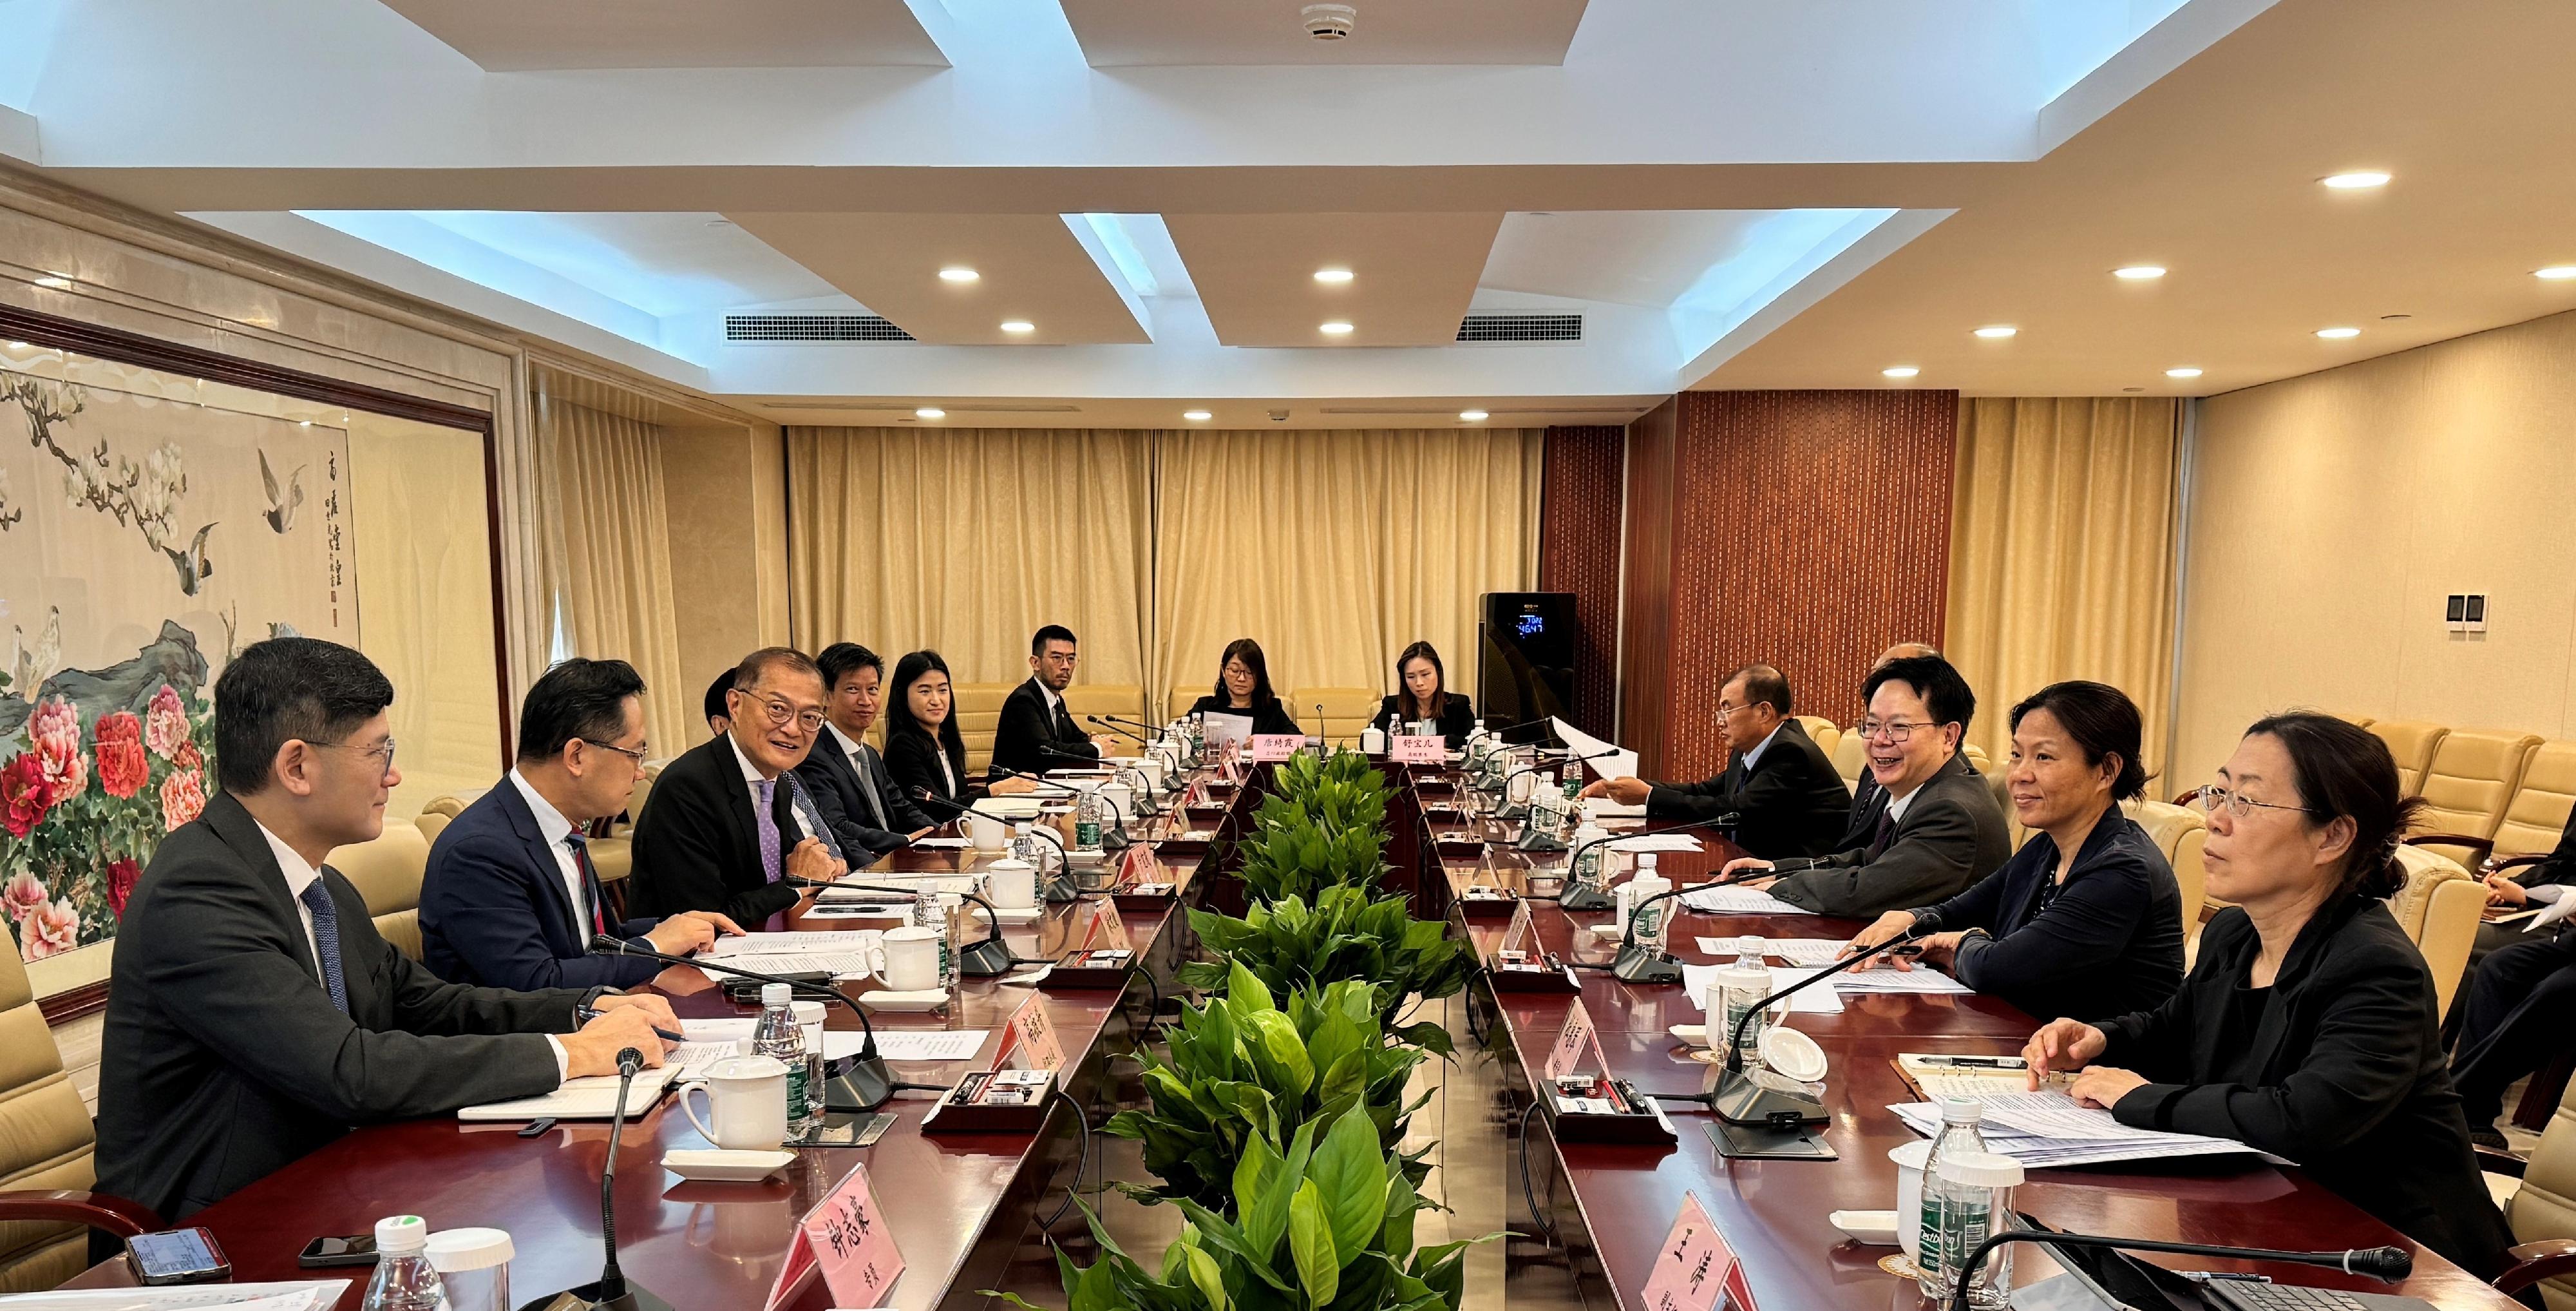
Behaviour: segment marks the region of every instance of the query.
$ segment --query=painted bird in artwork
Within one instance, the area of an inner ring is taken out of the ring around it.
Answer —
[[[258,455],[265,492],[271,506],[262,514],[273,531],[282,535],[291,530],[297,511],[305,498],[299,479],[306,466],[298,466],[290,475],[283,493],[262,449]]]
[[[47,624],[33,647],[28,646],[24,630],[13,624],[16,652],[13,664],[13,689],[21,696],[32,702],[42,681],[53,673],[61,655],[61,630],[59,606],[51,606]]]
[[[158,547],[171,561],[177,573],[183,595],[197,596],[203,581],[214,572],[206,550],[209,533],[217,524],[211,522],[197,530],[190,546],[184,550],[174,549],[165,545]]]

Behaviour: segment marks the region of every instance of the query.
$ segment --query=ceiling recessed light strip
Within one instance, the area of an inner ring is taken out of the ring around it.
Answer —
[[[1460,411],[1459,418],[1463,421],[1473,423],[1485,421],[1489,417],[1487,411],[1480,409],[1470,409]]]
[[[2007,339],[2016,336],[2018,331],[2016,327],[2005,325],[1988,325],[1973,330],[1973,335],[1979,338],[1992,340]]]
[[[2331,175],[2320,179],[2321,184],[2329,189],[2342,190],[2367,190],[2385,186],[2391,179],[2391,175],[2383,171],[2354,171]]]
[[[1206,422],[1212,418],[1212,412],[1202,409],[1194,409],[1183,412],[1184,419],[1193,422]]]
[[[2183,367],[2165,370],[2166,377],[2178,379],[2189,379],[2201,377],[2204,370],[2194,367]]]
[[[2534,276],[2544,280],[2555,281],[2563,281],[2576,280],[2576,265],[2556,265],[2535,270]]]
[[[1347,284],[1354,280],[1354,275],[1351,270],[1344,268],[1328,268],[1317,269],[1313,276],[1315,282],[1327,284]]]
[[[1918,367],[1912,366],[1894,366],[1882,370],[1883,376],[1893,379],[1908,379],[1918,376],[1920,371]]]
[[[2167,272],[2165,267],[2152,265],[2137,265],[2118,268],[2113,271],[2114,276],[2122,280],[2135,281],[2145,281],[2159,279],[2165,276]]]
[[[941,280],[955,284],[966,284],[978,281],[981,275],[973,268],[961,266],[950,266],[939,269],[938,275]]]
[[[2332,340],[2342,340],[2357,337],[2361,331],[2358,327],[2338,326],[2319,329],[2313,334],[2321,339]]]
[[[1025,320],[1006,320],[1000,324],[1000,329],[1006,333],[1015,334],[1027,334],[1033,332],[1034,324]]]
[[[1345,321],[1329,321],[1320,325],[1319,330],[1326,335],[1335,336],[1349,335],[1353,330],[1353,325]]]
[[[915,414],[917,418],[928,420],[935,420],[944,418],[946,413],[943,409],[935,407],[922,407],[915,410]]]

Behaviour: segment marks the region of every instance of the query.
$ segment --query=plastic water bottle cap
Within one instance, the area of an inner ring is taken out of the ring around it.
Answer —
[[[1943,1120],[1947,1124],[1975,1124],[1982,1120],[1982,1102],[1974,1098],[1954,1098],[1943,1098],[1942,1107]]]
[[[764,1007],[778,1007],[787,1005],[791,999],[792,989],[790,985],[783,983],[764,983],[761,988],[761,1000]]]
[[[1658,862],[1656,853],[1650,851],[1639,854],[1638,859],[1640,872],[1651,870],[1657,867]]]
[[[457,1273],[485,1269],[508,1263],[515,1256],[511,1236],[504,1230],[478,1227],[447,1230],[430,1234],[426,1240],[427,1256],[433,1269],[442,1274]]]
[[[374,1232],[379,1253],[389,1255],[418,1253],[424,1248],[428,1235],[425,1220],[415,1215],[401,1215],[381,1219],[377,1222]]]
[[[1995,1153],[1961,1152],[1944,1155],[1937,1166],[1938,1177],[1944,1182],[1972,1187],[1994,1188],[2017,1187],[2024,1182],[2024,1167],[2018,1160]]]

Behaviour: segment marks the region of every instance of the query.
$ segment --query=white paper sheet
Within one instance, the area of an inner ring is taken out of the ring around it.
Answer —
[[[989,1034],[989,1030],[923,1030],[899,1029],[881,1026],[877,1034],[880,1055],[889,1060],[938,1061],[971,1059]],[[717,1019],[691,1019],[683,1022],[682,1033],[689,1043],[749,1042],[758,1021],[754,1016]],[[834,1060],[858,1054],[866,1036],[860,1029],[826,1029],[824,1036],[824,1058]]]
[[[1950,995],[1972,994],[1974,989],[1936,969],[1924,966],[1903,970],[1887,965],[1870,965],[1851,969],[1836,979],[1837,990],[1847,993]]]
[[[1644,803],[1626,804],[1613,801],[1606,797],[1591,797],[1580,800],[1581,813],[1584,818],[1596,821],[1607,819],[1643,819],[1647,813]]]
[[[1556,735],[1571,748],[1575,757],[1592,757],[1604,752],[1614,753],[1598,759],[1585,760],[1582,766],[1603,779],[1635,778],[1639,759],[1638,752],[1618,748],[1613,744],[1586,734],[1567,723],[1560,717],[1552,717],[1551,724]]]
[[[1741,886],[1728,886],[1704,889],[1684,894],[1680,899],[1687,908],[1697,913],[1735,915],[1803,915],[1813,913],[1777,899],[1766,892]]]
[[[1254,721],[1251,715],[1227,712],[1206,712],[1202,717],[1206,745],[1212,749],[1236,742],[1247,742],[1252,733]]]
[[[1845,941],[1841,939],[1797,939],[1765,938],[1765,955],[1777,957],[1793,965],[1817,966],[1834,963]],[[1732,959],[1736,954],[1736,940],[1732,938],[1699,937],[1695,940],[1700,951]]]
[[[751,934],[719,938],[707,954],[716,959],[758,955],[766,956],[827,952],[870,952],[879,948],[881,933],[873,930],[795,931]]]
[[[1607,848],[1630,853],[1651,852],[1701,852],[1705,849],[1696,835],[1684,833],[1655,833],[1614,839],[1606,844]]]
[[[2038,1092],[2002,1093],[1981,1098],[1986,1112],[1979,1130],[1989,1149],[2035,1168],[2244,1152],[2253,1150],[2233,1140],[2131,1128],[2121,1124],[2106,1111],[2077,1106],[2063,1091],[2051,1089]],[[1928,1138],[1940,1129],[1940,1108],[1929,1102],[1889,1106],[1909,1128]]]
[[[0,1297],[0,1306],[13,1311],[212,1311],[319,1311],[334,1306],[352,1281],[344,1279],[184,1286],[57,1290]]]
[[[960,836],[936,836],[918,839],[909,844],[911,849],[928,849],[932,850],[963,849],[973,846],[971,839]]]
[[[868,976],[876,967],[878,953],[866,951],[791,953],[748,955],[739,955],[726,958],[724,963],[743,969],[765,974],[788,975],[807,973],[824,973],[836,978]]]
[[[1842,1000],[1830,984],[1807,988],[1791,996],[1787,1003],[1792,1013],[1835,1014],[1845,1009]],[[1684,986],[1693,1004],[1705,1013],[1707,989],[1723,967],[1718,965],[1698,965],[1684,964]],[[1813,971],[1770,966],[1771,991],[1776,992],[1793,986],[1812,975]]]

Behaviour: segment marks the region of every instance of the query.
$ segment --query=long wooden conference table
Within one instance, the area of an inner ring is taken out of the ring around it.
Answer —
[[[1586,1306],[1646,1309],[1641,1293],[1685,1194],[1694,1194],[1742,1263],[1761,1311],[1887,1310],[1921,1305],[1914,1281],[1888,1275],[1878,1263],[1896,1249],[1850,1242],[1826,1218],[1834,1210],[1892,1210],[1899,1178],[1889,1150],[1918,1138],[1886,1107],[1918,1099],[1892,1065],[1899,1052],[2017,1054],[2036,1022],[1995,997],[1857,993],[1839,1014],[1793,1013],[1786,1022],[1814,1038],[1830,1057],[1822,1135],[1839,1153],[1838,1161],[1723,1160],[1705,1128],[1714,1118],[1693,1106],[1666,1107],[1680,1141],[1653,1146],[1557,1141],[1544,1111],[1523,1146],[1550,1194],[1530,1216],[1509,1170],[1514,1230],[1552,1233]],[[2148,1257],[2179,1269],[2260,1270],[2290,1282],[2416,1296],[2459,1311],[2517,1306],[2465,1271],[2421,1248],[2296,1170],[2274,1168],[2249,1155],[2031,1172],[2016,1198],[2018,1208],[2061,1230],[2190,1242],[2310,1250],[2400,1244],[2415,1252],[2414,1274],[2395,1289],[2360,1276],[2195,1257]],[[1554,895],[1568,857],[1511,851],[1519,825],[1447,809],[1455,778],[1417,780],[1414,804],[1441,864],[1434,895],[1445,895],[1453,928],[1489,960],[1509,926],[1503,918],[1466,918],[1454,899],[1471,882]],[[1696,1093],[1713,1086],[1717,1067],[1697,1061],[1667,1030],[1704,1018],[1680,985],[1631,986],[1603,970],[1577,970],[1583,1003],[1599,1034],[1610,1073],[1648,1092]],[[1489,1039],[1517,1096],[1513,1120],[1542,1080],[1546,1058],[1576,995],[1494,990],[1480,980],[1477,1001],[1497,1017]],[[1720,916],[1683,912],[1673,919],[1667,946],[1685,962],[1714,963],[1694,945],[1698,937],[1849,938],[1861,922],[1812,915]],[[1611,913],[1566,913],[1551,900],[1531,900],[1537,945],[1571,961],[1608,964],[1616,946],[1585,931]],[[1741,849],[1702,833],[1706,853],[1663,853],[1659,870],[1677,883],[1709,879]],[[2018,1285],[2052,1272],[2038,1248],[2020,1247]]]
[[[898,1118],[870,1148],[800,1148],[795,1162],[763,1183],[691,1183],[664,1170],[664,1151],[709,1147],[670,1095],[632,1115],[620,1145],[615,1196],[620,1261],[627,1278],[682,1311],[763,1308],[801,1218],[859,1162],[906,1265],[882,1304],[907,1311],[984,1306],[988,1287],[1041,1295],[1057,1292],[1053,1261],[1012,1263],[1044,1245],[1029,1241],[1076,1180],[1083,1138],[1062,1102],[1051,1102],[1038,1133],[922,1131],[930,1097],[906,1092],[879,1109]],[[531,1140],[517,1123],[466,1124],[447,1116],[362,1127],[185,1220],[214,1232],[241,1282],[353,1277],[337,1311],[356,1311],[368,1269],[300,1270],[296,1257],[314,1237],[368,1233],[382,1216],[420,1214],[432,1230],[491,1226],[513,1235],[512,1294],[521,1301],[597,1279],[601,1268],[600,1179],[610,1133],[607,1121],[565,1121]],[[870,1011],[877,1030],[991,1030],[972,1060],[890,1063],[899,1080],[944,1086],[994,1064],[1007,1020],[1033,997],[1040,999],[1065,1059],[1059,1082],[1097,1124],[1125,1098],[1110,1062],[1133,1051],[1153,996],[1171,994],[1189,935],[1184,908],[1199,893],[1197,842],[1160,842],[1165,879],[1178,884],[1175,899],[1160,911],[1121,913],[1138,961],[1125,990],[1048,990],[968,978],[943,1012]],[[752,1015],[696,967],[671,967],[652,981],[683,1019]],[[1075,917],[1091,914],[1091,900],[1048,907],[1037,923],[1002,926],[1014,956],[1037,959],[1060,952]],[[946,849],[900,852],[853,876],[961,873],[988,865],[1000,855]],[[1167,814],[1139,838],[1172,833],[1252,797],[1241,793]],[[112,1287],[133,1283],[121,1257],[91,1267],[69,1287]],[[810,1271],[783,1305],[795,1311],[839,1306]],[[797,916],[790,928],[851,929],[883,924]],[[829,1007],[826,1027],[854,1031],[862,1024],[845,1006]],[[871,991],[868,981],[843,980],[850,992]]]

